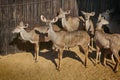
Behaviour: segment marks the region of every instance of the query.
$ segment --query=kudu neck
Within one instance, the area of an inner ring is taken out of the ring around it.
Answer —
[[[21,36],[23,40],[29,40],[30,36],[31,36],[30,32],[25,31],[27,30],[22,29],[20,33]]]
[[[53,31],[52,23],[49,23],[50,30],[51,28]]]
[[[97,23],[96,28],[96,30],[102,30],[102,28],[103,24],[99,23]]]

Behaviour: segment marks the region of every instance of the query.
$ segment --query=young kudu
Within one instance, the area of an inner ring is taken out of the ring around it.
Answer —
[[[30,43],[34,44],[35,53],[34,57],[35,61],[37,61],[37,57],[39,53],[39,43],[40,37],[39,39],[39,34],[36,33],[36,30],[40,32],[45,33],[47,32],[47,27],[43,27],[37,28],[37,27],[32,30],[28,32],[23,28],[28,28],[28,25],[26,25],[22,22],[21,21],[19,25],[17,25],[17,27],[11,32],[14,33],[20,33],[21,38],[25,41],[29,41]],[[49,41],[50,40],[45,40],[45,41]],[[45,38],[47,39],[47,37]]]
[[[93,43],[94,31],[93,21],[90,19],[90,17],[95,15],[95,12],[90,12],[90,13],[82,11],[81,11],[85,18],[85,29],[89,34],[91,38],[91,44],[93,48]]]
[[[53,28],[52,24],[56,22],[58,19],[58,17],[56,17],[52,20],[47,20],[42,14],[41,16],[41,20],[44,22],[49,24],[48,35],[48,36],[51,40],[52,41],[54,46],[59,50],[58,54],[59,64],[57,66],[58,70],[60,70],[62,57],[63,53],[63,49],[67,46],[67,48],[69,48],[73,47],[78,46],[82,49],[85,54],[85,67],[87,64],[87,60],[89,48],[90,37],[86,31],[77,31],[69,32],[64,30],[58,31],[60,32],[55,32],[53,29]]]
[[[62,20],[62,25],[64,29],[70,32],[73,31],[78,30],[80,28],[79,25],[79,24],[81,20],[84,21],[83,17],[82,16],[78,17],[74,17],[70,16],[66,17],[67,14],[70,14],[70,10],[68,11],[63,11],[60,7],[60,11],[58,17],[59,18],[63,19]]]
[[[100,49],[105,48],[106,49],[110,49],[115,57],[116,59],[116,63],[114,69],[115,73],[116,72],[118,71],[119,61],[120,63],[119,57],[120,43],[120,34],[108,34],[103,31],[102,26],[106,24],[110,24],[109,23],[108,21],[103,18],[105,17],[101,17],[101,13],[98,18],[98,21],[96,26],[98,27],[96,27],[95,36],[96,47],[97,49],[96,62],[97,64],[97,60],[99,55]]]

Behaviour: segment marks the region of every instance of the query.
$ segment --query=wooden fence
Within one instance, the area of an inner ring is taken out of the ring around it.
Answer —
[[[82,10],[90,12],[91,11],[95,11],[97,15],[92,19],[95,21],[97,19],[98,13],[105,11],[106,9],[110,9],[114,7],[116,3],[114,0],[0,0],[0,54],[5,53],[3,54],[13,53],[21,51],[22,50],[18,49],[18,46],[14,46],[12,42],[14,37],[14,36],[11,32],[16,26],[20,21],[22,21],[29,24],[31,26],[33,26],[37,24],[40,25],[45,25],[41,22],[40,17],[41,13],[42,14],[48,18],[50,18],[50,19],[56,16],[60,8],[63,8],[65,10],[71,10],[71,15],[73,16],[77,16],[82,15],[80,11]],[[25,47],[29,48],[29,44],[23,44],[18,40],[17,42],[22,48]],[[119,2],[120,4],[120,1],[118,0]]]

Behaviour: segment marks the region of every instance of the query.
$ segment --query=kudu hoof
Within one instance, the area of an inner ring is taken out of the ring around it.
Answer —
[[[98,62],[97,62],[93,64],[95,65],[93,66],[95,66],[100,63]]]
[[[116,69],[114,69],[114,72],[117,73],[119,71]]]
[[[85,68],[88,68],[88,66],[85,66]]]
[[[105,68],[107,66],[104,62],[103,65]]]
[[[100,64],[99,60],[98,62],[97,60],[95,63],[95,67],[97,64]]]
[[[60,67],[55,68],[58,70],[56,71],[60,71]]]
[[[35,60],[35,62],[38,62],[37,58],[33,57],[33,60]]]
[[[115,73],[119,72],[115,70],[114,70]]]
[[[88,67],[85,63],[85,68],[89,68]]]
[[[37,61],[39,60],[35,59],[35,63],[39,62]]]
[[[100,64],[100,62],[97,62],[97,64]]]
[[[37,61],[39,60],[35,60],[35,63],[39,62]]]

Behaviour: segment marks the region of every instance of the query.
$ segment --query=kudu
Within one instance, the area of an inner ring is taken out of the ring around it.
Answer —
[[[66,17],[67,14],[70,14],[70,10],[68,11],[63,11],[60,7],[60,11],[58,17],[59,18],[63,19],[62,20],[62,25],[64,29],[70,32],[73,31],[80,29],[79,25],[81,24],[79,24],[81,20],[84,21],[83,17],[82,16],[76,17],[74,17],[70,16]]]
[[[114,12],[114,10],[112,8],[111,10],[107,10],[101,14],[103,15],[101,16],[105,17],[106,20],[109,21],[109,24],[106,25],[108,28],[111,34],[112,33],[120,33],[120,25],[119,21],[120,19],[119,16],[113,16],[110,14]],[[119,20],[117,20],[118,17],[119,19]]]
[[[39,38],[39,34],[36,33],[36,30],[43,33],[46,33],[47,32],[47,27],[35,27],[35,28],[28,32],[25,30],[25,28],[28,28],[28,24],[26,25],[21,21],[19,25],[17,25],[17,27],[13,30],[12,33],[20,33],[21,38],[25,41],[29,41],[30,43],[34,44],[35,54],[34,54],[34,59],[35,59],[35,61],[37,61],[37,57],[39,53],[39,40],[41,39]],[[49,38],[47,38],[46,36],[44,37],[45,38],[45,41],[49,41]],[[46,37],[46,38],[45,37]],[[48,39],[48,40],[47,40]]]
[[[94,31],[94,27],[93,22],[90,18],[90,17],[95,15],[95,12],[90,12],[90,13],[82,11],[81,11],[85,18],[85,29],[89,34],[91,38],[91,44],[93,48],[93,43]]]
[[[53,28],[52,24],[56,22],[58,19],[58,17],[56,17],[52,20],[47,20],[42,14],[41,16],[41,20],[44,22],[49,24],[48,35],[48,36],[53,43],[53,44],[58,50],[58,56],[59,62],[57,66],[57,69],[60,70],[62,57],[63,53],[63,49],[67,46],[67,48],[69,48],[73,47],[78,46],[82,49],[85,54],[85,66],[87,66],[87,60],[89,48],[90,37],[86,31],[77,31],[69,32],[65,30],[60,30],[62,31],[56,32],[54,31]]]
[[[95,39],[97,51],[96,58],[96,62],[97,64],[98,56],[101,56],[99,55],[100,49],[105,48],[106,49],[110,49],[115,57],[116,59],[116,63],[114,69],[115,73],[116,72],[118,71],[119,61],[120,63],[119,57],[119,53],[118,55],[120,48],[120,34],[108,34],[103,31],[102,26],[106,24],[110,24],[109,23],[108,21],[103,18],[105,17],[101,17],[101,13],[98,18],[98,21],[96,27],[97,25],[95,33]]]

